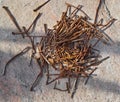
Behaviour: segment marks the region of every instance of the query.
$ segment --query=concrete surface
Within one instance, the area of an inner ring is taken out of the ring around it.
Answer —
[[[36,88],[35,87],[35,92],[30,92],[29,90],[30,86],[37,75],[38,71],[39,73],[39,68],[36,63],[34,63],[34,67],[30,67],[28,66],[30,59],[30,52],[18,58],[9,65],[7,71],[7,75],[5,76],[0,76],[0,102],[120,102],[120,46],[120,1],[118,0],[105,0],[105,4],[103,3],[98,16],[104,18],[104,23],[106,22],[112,17],[116,18],[117,20],[110,28],[106,30],[106,33],[112,38],[115,43],[110,46],[106,46],[102,44],[98,44],[100,45],[97,47],[101,49],[101,53],[103,57],[110,56],[110,59],[109,59],[101,64],[95,74],[98,74],[94,78],[90,79],[87,85],[84,85],[84,80],[83,79],[81,80],[74,98],[72,100],[67,92],[60,92],[56,90],[52,89],[53,85],[46,86],[45,83],[46,77],[43,77]],[[46,1],[44,0],[0,0],[0,74],[2,74],[2,72],[6,63],[9,59],[20,51],[27,46],[31,44],[30,43],[27,39],[25,40],[20,36],[14,36],[10,33],[13,31],[16,31],[16,28],[6,13],[2,8],[3,5],[8,6],[10,10],[11,10],[21,26],[26,26],[28,27],[36,16],[38,12],[37,13],[33,12],[33,9],[44,2]],[[37,24],[34,34],[43,34],[43,23],[47,23],[49,27],[52,27],[60,17],[61,13],[65,10],[65,1],[75,5],[77,6],[79,4],[84,5],[83,10],[87,12],[87,13],[92,19],[93,21],[95,14],[95,13],[98,3],[99,0],[52,0],[40,10],[38,11],[43,13]]]

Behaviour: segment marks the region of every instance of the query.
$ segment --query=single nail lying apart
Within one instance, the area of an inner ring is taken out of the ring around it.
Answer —
[[[4,6],[3,5],[3,9],[6,11],[13,22],[18,30],[20,31],[18,32],[22,32],[22,31],[17,21],[11,12],[8,7]],[[24,35],[22,35],[23,37],[24,39]]]
[[[36,12],[37,11],[49,2],[51,0],[49,0],[47,1],[41,5],[37,7],[37,8],[32,11]]]

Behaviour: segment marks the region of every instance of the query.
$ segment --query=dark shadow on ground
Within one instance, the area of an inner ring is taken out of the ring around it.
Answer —
[[[18,42],[22,44],[27,43],[28,43],[28,40],[26,40],[27,38],[27,36],[24,40],[23,38],[20,34],[14,35],[13,36],[12,32],[19,32],[17,30],[13,29],[8,29],[0,28],[0,32],[1,38],[0,36],[0,41],[9,42],[7,43],[12,42]],[[29,35],[33,35],[34,37],[34,35],[38,36],[44,35],[44,31],[40,30],[39,32],[35,31]],[[37,38],[36,36],[35,38]],[[41,37],[37,37],[39,38]]]
[[[89,86],[91,90],[92,89],[97,90],[101,90],[101,91],[110,93],[119,94],[120,96],[120,85],[117,83],[112,82],[105,80],[105,81],[101,79],[97,78],[92,78],[91,80],[90,78],[86,86]]]
[[[16,60],[11,63],[7,70],[8,74],[9,75],[4,76],[0,76],[0,95],[5,94],[9,95],[8,96],[13,93],[16,94],[20,94],[18,90],[18,93],[17,91],[15,92],[13,91],[15,86],[13,85],[17,85],[21,87],[22,87],[22,94],[27,93],[25,94],[29,93],[29,88],[32,83],[37,75],[38,70],[39,68],[37,69],[38,65],[35,69],[35,66],[34,69],[29,67],[29,59],[23,55],[23,56],[18,57]],[[116,94],[120,94],[120,85],[117,83],[112,82],[108,81],[104,81],[104,78],[103,80],[98,78],[92,79],[91,78],[87,84],[91,89],[96,90],[97,90],[97,87],[95,86],[98,86],[99,90],[107,92]],[[17,42],[21,44],[24,43],[28,43],[28,40],[24,39],[20,36],[15,36],[11,34],[12,31],[16,31],[13,29],[4,29],[0,28],[0,34],[4,36],[0,38],[0,44],[2,41],[9,42]],[[112,53],[115,54],[120,55],[120,41],[114,41],[115,43],[111,46],[109,45],[108,47],[107,44],[105,49],[104,50],[102,43],[99,43],[97,47],[98,48],[100,48],[103,53],[107,53],[109,51],[112,55]],[[5,65],[5,63],[3,59],[5,59],[6,56],[8,56],[8,60],[13,56],[16,54],[11,54],[10,56],[9,52],[7,53],[0,51],[0,70],[1,74]],[[10,76],[13,77],[16,81],[14,82],[18,82],[18,84],[14,84],[11,81],[12,78],[9,78]],[[36,32],[33,34],[39,35],[42,33]],[[6,38],[5,36],[4,34],[6,34]],[[22,81],[22,85],[21,83]],[[23,66],[24,65],[26,66]]]
[[[28,66],[30,60],[23,55],[24,56],[21,56],[16,59],[8,66],[7,71],[7,75],[5,76],[0,76],[0,94],[1,94],[7,90],[8,89],[3,88],[3,86],[9,88],[8,91],[10,91],[6,94],[9,94],[14,93],[14,87],[17,87],[13,85],[16,85],[16,83],[14,84],[11,79],[13,79],[18,82],[18,84],[25,90],[21,90],[24,92],[25,91],[29,92],[29,88],[31,84],[34,80],[37,75],[37,74],[39,70],[38,65],[37,67],[34,63],[35,67],[32,68]],[[98,78],[90,78],[86,86],[88,86],[92,89],[94,90],[98,90],[99,88],[99,90],[116,94],[120,94],[120,85],[117,83],[112,82],[104,80],[103,78],[103,80]],[[3,70],[5,63],[2,63],[3,60],[0,60],[0,66],[3,66],[0,69],[0,72],[2,72],[1,70]],[[1,55],[3,55],[4,58],[6,55],[9,56],[9,55],[3,52],[0,51],[0,56],[1,56],[0,58],[3,59]],[[13,55],[15,54],[11,55],[11,56],[15,56]],[[16,92],[16,94],[20,94],[18,93]],[[46,87],[48,87],[47,85]]]

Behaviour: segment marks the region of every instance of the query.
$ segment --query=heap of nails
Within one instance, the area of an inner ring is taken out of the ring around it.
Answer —
[[[102,60],[100,53],[100,51],[95,48],[99,41],[103,42],[104,44],[108,44],[111,40],[103,33],[100,31],[110,25],[112,23],[113,23],[114,19],[111,19],[107,24],[103,25],[101,22],[97,23],[97,19],[98,11],[100,4],[99,5],[97,9],[97,10],[94,23],[89,22],[90,18],[81,8],[83,7],[81,5],[75,6],[68,3],[66,3],[67,7],[66,11],[62,13],[61,19],[57,22],[57,24],[53,26],[53,29],[51,29],[47,28],[47,24],[44,25],[45,29],[46,36],[40,36],[42,37],[38,44],[34,44],[33,41],[32,36],[28,33],[30,29],[31,28],[25,29],[27,28],[23,27],[24,31],[19,33],[24,37],[29,37],[29,38],[31,42],[33,53],[32,55],[34,59],[36,59],[37,62],[40,67],[41,70],[39,74],[31,87],[31,91],[34,88],[40,76],[41,78],[42,76],[44,71],[42,70],[46,69],[47,75],[46,73],[47,78],[46,83],[47,85],[52,83],[54,82],[55,83],[54,88],[55,89],[62,91],[68,91],[68,93],[71,93],[72,98],[76,90],[78,81],[80,77],[82,77],[86,78],[85,85],[92,73],[96,70],[98,65],[102,63],[105,60],[109,58],[110,57],[103,58]],[[65,84],[66,89],[62,89],[58,88],[58,80],[60,83],[62,78],[67,79],[67,83],[66,81]],[[18,54],[19,55],[28,51],[31,47],[28,47]],[[84,16],[78,15],[78,11],[79,12],[83,13]],[[72,79],[76,80],[74,82],[74,83],[70,80]],[[8,65],[10,61],[6,64],[6,66]],[[51,70],[54,70],[52,74]],[[15,55],[13,59],[16,57]]]

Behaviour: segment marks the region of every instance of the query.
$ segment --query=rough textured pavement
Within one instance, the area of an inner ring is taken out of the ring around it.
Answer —
[[[106,46],[102,44],[99,44],[98,49],[99,47],[101,51],[101,55],[104,57],[109,56],[111,57],[100,65],[98,70],[94,73],[98,75],[91,79],[90,79],[87,85],[84,85],[84,80],[82,79],[79,84],[78,89],[73,99],[70,98],[70,94],[66,92],[60,92],[56,90],[53,89],[53,85],[46,86],[45,83],[46,77],[43,77],[36,88],[35,87],[35,92],[30,92],[29,90],[30,86],[37,75],[38,71],[39,73],[39,68],[35,62],[33,67],[29,67],[30,56],[30,52],[18,58],[9,65],[7,70],[7,74],[6,76],[2,76],[2,72],[6,63],[9,59],[20,51],[31,43],[26,39],[24,39],[23,40],[21,36],[14,36],[10,33],[13,31],[17,31],[16,28],[6,13],[2,8],[3,5],[8,6],[18,21],[21,26],[26,26],[28,27],[36,16],[38,12],[37,13],[33,12],[33,9],[44,2],[46,1],[44,0],[0,0],[0,102],[120,102],[120,46],[120,1],[118,0],[105,0],[105,3],[103,2],[99,12],[99,18],[104,18],[104,23],[106,23],[112,17],[116,18],[117,20],[110,28],[106,30],[106,33],[113,39],[114,43],[110,46]],[[50,28],[53,26],[60,17],[62,12],[65,10],[65,1],[70,3],[76,5],[80,4],[84,6],[83,9],[92,19],[92,21],[93,21],[99,0],[51,0],[50,2],[41,9],[40,8],[39,12],[43,13],[39,20],[35,29],[35,34],[43,34],[43,23],[47,23]]]

